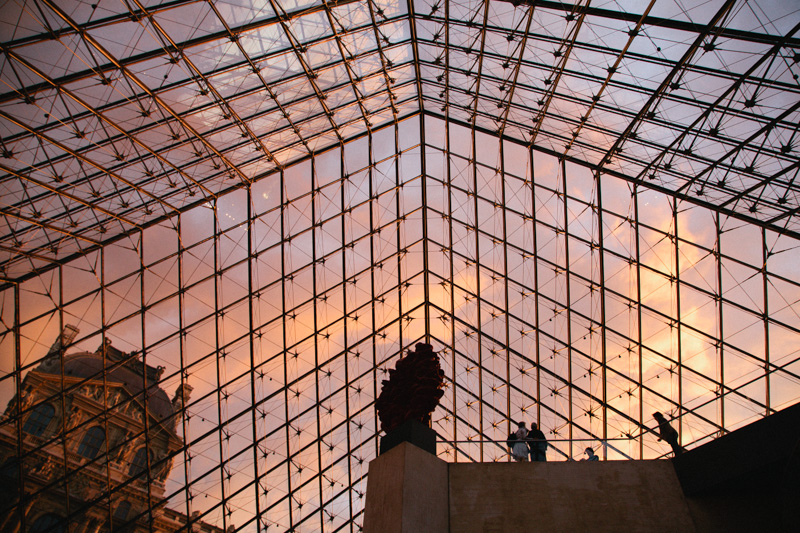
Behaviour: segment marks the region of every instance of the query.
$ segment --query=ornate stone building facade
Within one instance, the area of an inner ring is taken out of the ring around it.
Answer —
[[[218,532],[223,530],[204,523],[197,512],[188,521],[186,514],[166,508],[165,481],[172,468],[173,458],[184,445],[177,427],[192,387],[185,383],[179,385],[171,401],[159,384],[164,368],[146,365],[136,353],[125,353],[106,343],[93,352],[64,353],[78,331],[68,325],[40,364],[28,372],[17,394],[9,403],[0,422],[0,482],[11,489],[0,504],[0,531],[14,533],[21,531],[97,533],[109,531],[150,531],[165,532],[183,530]]]

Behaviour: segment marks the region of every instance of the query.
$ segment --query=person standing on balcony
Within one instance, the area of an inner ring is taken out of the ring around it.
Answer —
[[[528,462],[528,447],[526,442],[526,438],[528,434],[528,430],[526,429],[525,422],[518,422],[518,429],[510,434],[507,443],[511,450],[511,455],[516,462]]]
[[[660,412],[656,412],[652,414],[658,425],[659,441],[663,440],[670,444],[675,456],[682,454],[684,450],[683,449],[678,442],[679,436],[678,432],[672,427]]]
[[[537,423],[533,422],[531,424],[531,429],[528,433],[527,438],[530,449],[531,461],[538,462],[546,462],[546,452],[548,445],[544,434],[538,427]]]
[[[599,457],[595,454],[593,448],[589,447],[588,446],[585,450],[585,455],[586,453],[587,457],[583,459],[580,460],[582,461],[599,461]]]

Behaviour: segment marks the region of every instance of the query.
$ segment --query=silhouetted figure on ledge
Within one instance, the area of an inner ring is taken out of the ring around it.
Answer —
[[[672,427],[660,412],[656,412],[652,414],[658,425],[658,429],[660,438],[658,440],[663,440],[670,444],[675,456],[682,454],[684,450],[678,443],[679,435],[677,431]]]
[[[520,421],[518,424],[518,429],[510,434],[506,442],[510,449],[512,458],[517,462],[528,462],[528,446],[526,442],[528,431],[526,428],[525,422]]]
[[[528,443],[530,449],[531,461],[538,462],[546,462],[546,452],[548,445],[544,434],[538,427],[537,423],[533,422],[531,424],[531,428],[527,435]]]
[[[582,461],[599,461],[599,457],[595,454],[593,448],[589,447],[588,446],[585,450],[585,455],[586,453],[587,457],[583,459],[580,460]]]
[[[430,344],[418,343],[416,349],[397,361],[395,368],[389,370],[389,380],[383,380],[381,392],[376,402],[376,406],[382,429],[387,434],[407,420],[416,420],[429,427],[431,416],[443,395],[444,375],[437,355]]]

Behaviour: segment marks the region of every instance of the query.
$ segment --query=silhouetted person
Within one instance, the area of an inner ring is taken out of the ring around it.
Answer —
[[[585,450],[586,458],[582,459],[582,461],[599,461],[599,456],[595,455],[594,451],[591,447],[587,447]]]
[[[511,455],[516,462],[528,462],[528,447],[526,443],[526,438],[528,434],[528,431],[525,426],[525,422],[518,422],[518,429],[510,434],[506,444],[511,448]]]
[[[530,447],[531,461],[546,462],[546,451],[548,445],[544,433],[538,429],[538,424],[532,421],[531,428],[527,435],[528,445]]]
[[[660,412],[656,412],[652,414],[658,425],[659,434],[660,438],[658,440],[663,440],[670,444],[675,456],[680,455],[684,451],[678,442],[679,436],[678,432],[672,427]]]

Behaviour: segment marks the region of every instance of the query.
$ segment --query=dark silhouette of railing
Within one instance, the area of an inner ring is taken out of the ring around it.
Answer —
[[[582,455],[587,447],[591,447],[597,455],[600,460],[607,460],[610,451],[619,455],[622,459],[633,460],[633,458],[614,445],[615,442],[631,442],[636,440],[632,438],[612,438],[606,439],[588,438],[586,439],[547,439],[547,452],[553,451],[559,459],[555,460],[572,461],[581,460],[581,458],[575,458],[574,454]],[[437,436],[437,444],[450,444],[457,453],[460,444],[486,444],[502,448],[504,455],[499,456],[512,461],[506,440],[474,439],[451,441]],[[559,443],[568,443],[567,449],[571,451],[573,455],[563,450],[563,446],[558,446]],[[538,439],[525,439],[524,442],[529,443],[542,442]],[[578,447],[572,445],[576,443],[586,443]],[[494,460],[498,460],[498,456]]]

